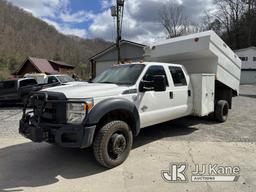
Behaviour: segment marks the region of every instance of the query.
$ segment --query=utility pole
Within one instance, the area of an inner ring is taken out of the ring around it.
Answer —
[[[116,41],[117,52],[118,64],[122,63],[121,62],[121,57],[120,42],[122,38],[122,24],[123,18],[124,4],[124,0],[116,0],[116,6],[113,6],[111,9],[111,13],[112,17],[116,17],[117,34]]]

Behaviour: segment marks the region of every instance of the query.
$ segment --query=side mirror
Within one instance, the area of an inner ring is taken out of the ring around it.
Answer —
[[[153,81],[146,81],[142,80],[140,83],[139,87],[139,91],[142,92],[152,91],[161,92],[166,91],[166,86],[167,88],[165,76],[161,75],[157,75],[153,77]]]
[[[154,90],[154,86],[152,81],[148,81],[142,80],[139,85],[139,92],[143,92],[152,91]]]
[[[157,75],[153,77],[154,91],[159,92],[161,92],[166,91],[166,87],[167,87],[166,83],[166,79],[164,75]]]

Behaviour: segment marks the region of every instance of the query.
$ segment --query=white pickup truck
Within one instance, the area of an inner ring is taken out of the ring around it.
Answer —
[[[61,85],[69,83],[75,83],[75,80],[71,77],[70,76],[65,74],[47,75],[43,73],[35,73],[29,74],[29,73],[24,75],[24,78],[32,78],[36,80],[38,84],[43,85]]]
[[[33,110],[29,111],[25,105],[23,117],[20,122],[19,130],[21,134],[35,142],[45,142],[54,143],[63,147],[82,148],[93,146],[94,154],[98,162],[105,167],[111,168],[120,165],[127,158],[132,146],[134,137],[138,135],[141,129],[153,125],[189,115],[204,116],[212,114],[219,123],[227,120],[228,112],[232,105],[232,97],[238,95],[241,61],[221,40],[221,49],[218,44],[214,47],[211,39],[216,37],[213,32],[208,32],[178,39],[148,47],[147,54],[148,59],[169,60],[172,55],[172,51],[166,51],[168,47],[180,41],[183,45],[190,44],[191,48],[185,51],[181,49],[181,55],[176,54],[178,58],[186,58],[186,62],[180,60],[185,65],[155,62],[146,62],[117,65],[99,75],[92,82],[74,85],[67,85],[46,89],[37,93],[30,98],[30,102],[33,106]],[[189,73],[195,69],[196,73]],[[215,42],[219,42],[218,36]],[[188,65],[188,71],[184,66]],[[160,54],[164,50],[165,54]],[[192,54],[188,51],[195,52]]]

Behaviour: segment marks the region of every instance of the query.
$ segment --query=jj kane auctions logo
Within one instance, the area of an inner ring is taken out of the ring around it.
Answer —
[[[217,164],[208,164],[210,165],[202,164],[204,165],[195,164],[194,170],[192,171],[191,176],[191,181],[194,182],[234,182],[238,181],[239,177],[240,169],[238,166],[221,166]],[[184,183],[188,182],[188,178],[187,173],[188,164],[186,163],[171,163],[169,167],[169,170],[165,170],[161,171],[161,175],[164,181],[171,183]]]

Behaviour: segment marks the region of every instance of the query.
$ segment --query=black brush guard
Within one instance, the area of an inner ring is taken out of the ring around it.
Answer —
[[[82,148],[89,147],[92,143],[95,130],[97,126],[87,126],[83,124],[75,125],[66,123],[66,105],[69,103],[83,103],[87,106],[86,109],[86,117],[88,114],[88,105],[86,102],[76,101],[68,101],[64,94],[60,93],[46,92],[42,92],[38,93],[35,93],[31,95],[24,106],[22,119],[20,121],[19,132],[24,136],[34,142],[40,142],[47,141],[45,142],[55,143],[63,147],[74,148]]]

